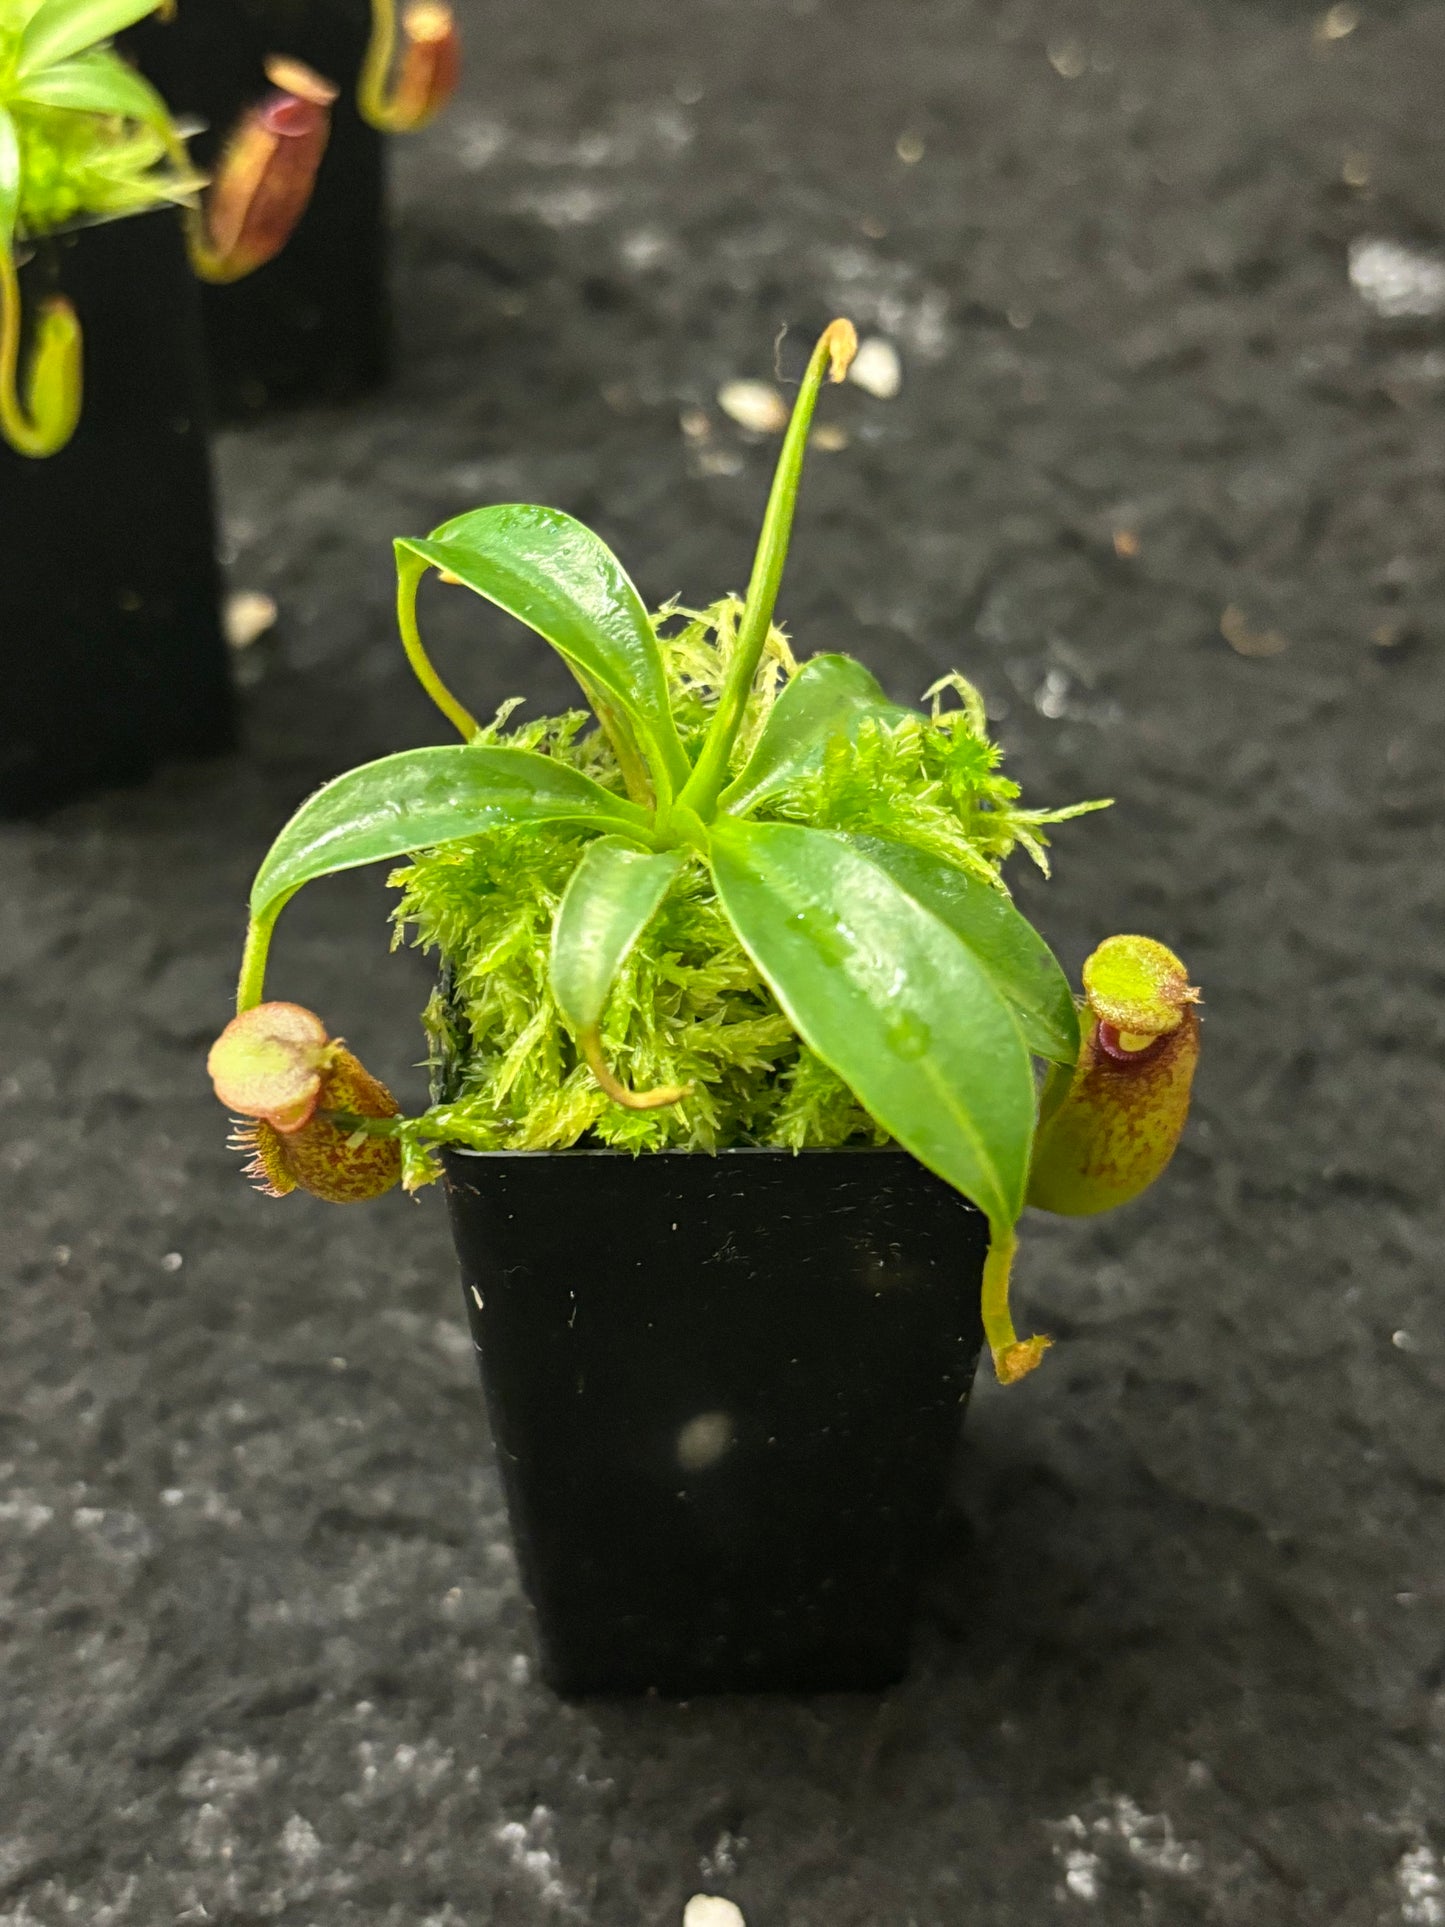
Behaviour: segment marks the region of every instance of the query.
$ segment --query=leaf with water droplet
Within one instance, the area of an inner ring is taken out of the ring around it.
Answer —
[[[610,836],[590,842],[563,895],[554,924],[549,970],[554,995],[565,1018],[579,1033],[599,1024],[617,976],[631,948],[654,915],[684,860],[679,851],[648,855]]]
[[[403,538],[396,544],[399,556],[411,555],[446,573],[532,628],[556,649],[578,677],[590,701],[643,746],[657,785],[674,794],[686,780],[689,768],[672,716],[661,652],[643,603],[620,561],[592,531],[559,510],[528,504],[501,504],[475,510],[440,525],[427,539]]]
[[[842,1077],[872,1116],[918,1159],[981,1207],[996,1228],[1012,1226],[1022,1207],[1036,1106],[1030,1055],[1012,1008],[978,958],[941,920],[841,836],[792,825],[760,824],[723,816],[712,827],[712,864],[719,899],[745,947],[807,1045]]]
[[[252,925],[241,1003],[261,999],[265,950],[275,918],[290,896],[310,880],[376,861],[408,855],[510,825],[531,822],[571,823],[602,833],[619,833],[641,844],[651,840],[651,815],[612,794],[586,776],[550,757],[513,748],[475,745],[430,747],[404,752],[366,764],[329,783],[303,803],[277,837],[257,873],[250,897]]]
[[[739,814],[750,811],[785,787],[821,767],[829,744],[841,738],[853,741],[865,719],[896,725],[915,713],[891,702],[870,672],[855,660],[839,655],[820,655],[809,660],[780,692],[746,767],[719,799],[720,808]]]
[[[878,836],[850,835],[849,842],[945,924],[964,942],[1014,1009],[1030,1051],[1046,1059],[1072,1066],[1081,1045],[1077,1010],[1068,981],[1050,949],[1001,888],[994,887],[927,852]]]

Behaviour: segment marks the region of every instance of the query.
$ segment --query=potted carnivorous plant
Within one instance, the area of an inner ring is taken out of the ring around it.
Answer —
[[[434,118],[455,90],[460,72],[460,36],[452,11],[442,0],[377,0],[178,0],[174,8],[145,20],[127,40],[139,64],[177,110],[200,120],[195,152],[208,163],[228,126],[257,91],[268,61],[302,61],[335,90],[330,141],[307,212],[285,253],[243,284],[204,287],[202,307],[213,393],[223,415],[246,416],[272,406],[339,402],[382,381],[390,357],[385,179],[387,135],[417,132]]]
[[[981,698],[961,674],[944,677],[915,709],[893,701],[860,663],[837,653],[798,659],[773,619],[813,408],[825,377],[844,374],[856,338],[839,320],[817,342],[780,453],[747,596],[649,615],[621,564],[591,531],[554,508],[484,506],[397,545],[399,631],[412,666],[461,741],[397,753],[341,776],[302,803],[257,872],[235,1016],[211,1051],[210,1071],[265,1189],[347,1200],[444,1176],[498,1453],[549,1678],[563,1691],[875,1687],[899,1676],[960,1420],[982,1344],[1006,1384],[1036,1368],[1049,1340],[1014,1329],[1008,1286],[1024,1204],[1088,1214],[1132,1198],[1164,1168],[1183,1125],[1198,1046],[1196,995],[1176,957],[1145,936],[1108,938],[1084,965],[1082,1001],[1003,883],[1002,865],[1019,848],[1043,863],[1048,828],[1097,804],[1032,810],[1002,771]],[[399,859],[397,925],[440,956],[440,982],[427,1013],[434,1102],[410,1118],[314,1012],[266,997],[267,956],[281,909],[306,882],[379,859]],[[565,715],[479,722],[437,675],[418,629],[418,588],[429,573],[471,590],[533,628],[565,658],[588,704]]]
[[[0,0],[0,650],[6,694],[0,709],[0,814],[19,814],[63,802],[97,785],[141,778],[160,758],[222,750],[235,726],[222,637],[204,381],[193,275],[233,281],[279,251],[304,207],[328,133],[328,89],[299,67],[242,114],[208,187],[190,164],[180,131],[159,94],[116,53],[110,38],[156,5],[158,0]]]

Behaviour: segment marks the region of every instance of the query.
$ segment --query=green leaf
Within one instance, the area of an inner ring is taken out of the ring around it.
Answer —
[[[656,911],[684,861],[681,851],[647,855],[610,836],[589,844],[562,897],[553,928],[550,968],[551,987],[564,1017],[579,1032],[594,1031],[627,954]]]
[[[871,1115],[913,1155],[982,1208],[997,1233],[1015,1223],[1023,1204],[1035,1110],[1031,1059],[1010,1006],[976,957],[940,920],[841,837],[792,825],[758,824],[721,816],[711,829],[712,861],[718,894],[737,933],[804,1041],[846,1082]]]
[[[102,50],[52,64],[22,81],[11,97],[18,103],[121,116],[169,133],[171,125],[170,113],[158,92],[138,73],[118,57]]]
[[[493,828],[530,821],[569,822],[646,839],[650,831],[647,814],[607,792],[589,778],[548,757],[518,749],[454,745],[405,751],[364,765],[327,784],[302,805],[277,838],[258,871],[251,894],[252,918],[260,919],[303,884],[324,875],[466,838]]]
[[[1049,947],[1004,893],[934,855],[888,839],[852,833],[847,840],[955,933],[966,945],[1013,1007],[1028,1048],[1042,1058],[1073,1066],[1077,1060],[1080,1042],[1077,1010],[1068,981]]]
[[[13,119],[4,107],[0,105],[0,247],[8,253],[11,249],[18,219],[22,186],[20,149],[18,135]]]
[[[891,726],[915,713],[891,702],[868,670],[852,658],[834,654],[812,657],[780,692],[746,767],[719,798],[719,807],[738,815],[748,812],[791,783],[821,767],[829,744],[839,736],[852,738],[865,718],[872,717]]]
[[[594,533],[563,512],[535,505],[500,505],[477,510],[445,523],[425,539],[401,538],[396,547],[444,570],[542,635],[565,659],[592,701],[598,694],[607,708],[630,724],[647,757],[659,795],[673,796],[686,780],[689,768],[671,713],[662,654],[641,598],[619,561]]]
[[[104,42],[155,10],[160,0],[44,0],[28,21],[21,38],[15,69],[16,76],[23,80],[41,69]]]

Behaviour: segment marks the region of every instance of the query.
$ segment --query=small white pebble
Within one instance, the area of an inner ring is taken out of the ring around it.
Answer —
[[[303,1816],[293,1813],[283,1828],[280,1840],[281,1850],[290,1863],[299,1870],[311,1866],[322,1854],[322,1843],[314,1828]]]
[[[787,426],[790,412],[784,398],[776,388],[763,381],[741,379],[726,382],[718,392],[718,404],[730,418],[748,431],[761,434],[779,433]]]
[[[223,621],[226,640],[231,648],[239,651],[248,648],[275,626],[278,616],[277,604],[273,598],[260,592],[242,591],[230,595],[226,601]]]
[[[1349,247],[1349,276],[1354,289],[1375,312],[1385,318],[1430,317],[1445,312],[1445,260],[1384,238],[1357,237]]]
[[[686,1471],[696,1472],[707,1469],[724,1457],[734,1443],[735,1434],[732,1419],[725,1412],[706,1412],[685,1423],[678,1435],[676,1453],[679,1465]]]
[[[899,394],[902,384],[902,368],[899,356],[891,342],[881,337],[869,337],[861,343],[848,372],[848,379],[878,399],[892,399]]]
[[[1075,1848],[1065,1853],[1065,1886],[1070,1895],[1077,1899],[1092,1902],[1099,1898],[1099,1877],[1101,1862],[1098,1855],[1086,1850]]]
[[[181,1269],[184,1261],[181,1253],[172,1251],[165,1254],[160,1261],[161,1268],[168,1273],[173,1273]]]
[[[1314,32],[1316,40],[1327,43],[1342,40],[1352,34],[1360,25],[1360,15],[1353,5],[1341,3],[1331,6],[1316,22]]]
[[[1247,658],[1265,659],[1282,653],[1289,648],[1288,638],[1273,628],[1255,629],[1246,613],[1237,605],[1231,604],[1222,612],[1219,626],[1221,635],[1237,655]]]
[[[702,475],[734,476],[742,473],[745,465],[742,455],[735,450],[727,448],[703,447],[695,457],[698,473]]]
[[[683,1917],[683,1927],[746,1927],[744,1915],[733,1902],[718,1896],[699,1894],[693,1896],[686,1904]]]
[[[1429,1845],[1422,1844],[1402,1856],[1396,1871],[1396,1882],[1402,1902],[1401,1917],[1411,1927],[1439,1927],[1445,1920],[1445,1881],[1438,1859]]]

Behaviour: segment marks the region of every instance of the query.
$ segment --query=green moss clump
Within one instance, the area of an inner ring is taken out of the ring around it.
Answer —
[[[396,931],[440,956],[449,988],[426,1012],[436,1103],[401,1129],[408,1184],[434,1177],[433,1147],[444,1140],[480,1150],[564,1148],[584,1141],[631,1150],[714,1150],[749,1144],[803,1149],[886,1140],[841,1080],[802,1043],[722,914],[702,864],[687,865],[626,961],[602,1022],[603,1047],[619,1078],[636,1089],[690,1084],[692,1093],[676,1105],[648,1111],[625,1110],[607,1099],[582,1061],[551,994],[547,970],[553,918],[585,839],[575,830],[537,826],[507,829],[420,855],[391,879],[401,889]],[[1017,845],[1045,865],[1045,826],[1096,804],[1059,811],[1022,810],[987,730],[982,700],[956,676],[929,692],[934,707],[888,727],[872,723],[831,745],[822,768],[758,811],[758,816],[912,842],[997,883],[1002,862]],[[682,741],[693,755],[707,728],[733,646],[741,604],[731,597],[700,613],[669,606],[655,619]],[[584,711],[511,726],[512,702],[480,738],[553,755],[621,794],[622,776],[607,740]],[[798,668],[783,634],[771,632],[732,765],[741,769],[779,689]],[[952,691],[960,705],[944,709],[941,698]]]
[[[14,111],[21,152],[21,190],[17,219],[18,233],[36,238],[78,221],[116,217],[193,195],[201,179],[170,164],[165,143],[155,131],[100,115],[25,106]]]

